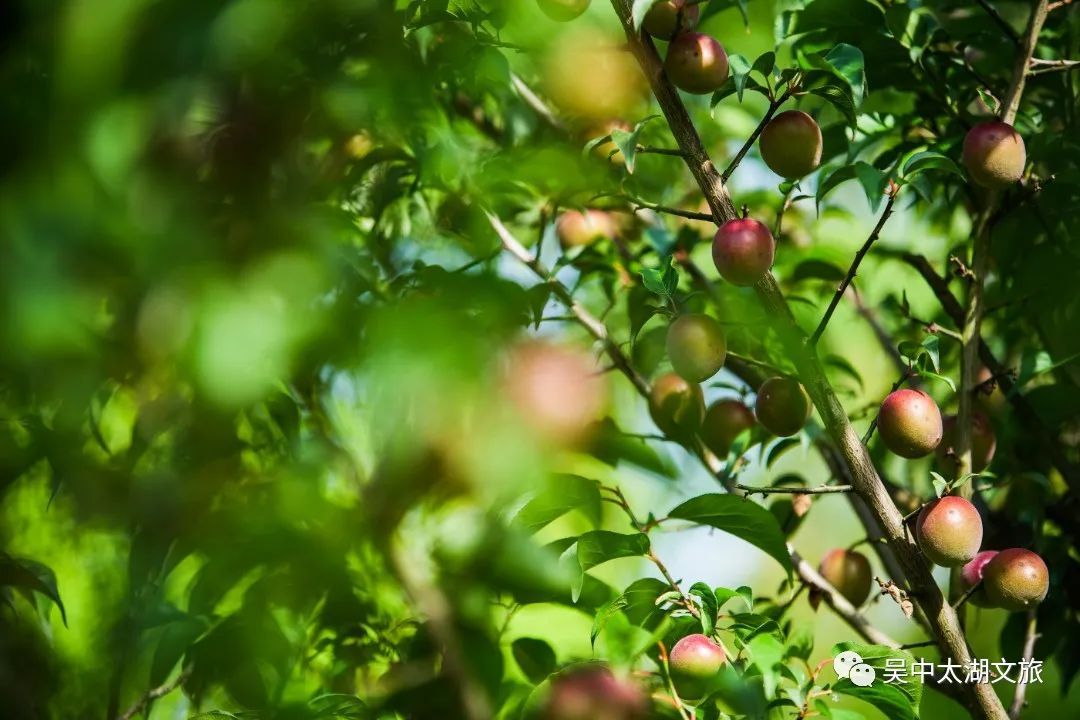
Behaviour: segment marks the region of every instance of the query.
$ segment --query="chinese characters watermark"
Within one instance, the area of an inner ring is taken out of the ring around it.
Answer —
[[[907,684],[910,677],[921,680],[932,679],[941,684],[959,684],[998,683],[1025,684],[1042,683],[1042,660],[1023,659],[1018,662],[1010,662],[1003,658],[998,662],[992,662],[986,659],[975,659],[965,664],[955,662],[950,659],[937,663],[921,660],[908,661],[904,658],[895,657],[885,658],[884,667],[876,668],[865,661],[857,652],[849,650],[841,653],[833,659],[833,667],[838,677],[848,679],[854,684],[861,687],[870,687],[881,674],[884,684]]]

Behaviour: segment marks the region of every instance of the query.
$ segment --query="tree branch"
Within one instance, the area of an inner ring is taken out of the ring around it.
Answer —
[[[795,570],[802,581],[820,593],[831,608],[851,627],[870,643],[896,649],[900,647],[899,643],[870,623],[868,619],[842,595],[789,545],[789,549]]]
[[[749,495],[758,494],[765,496],[772,494],[826,494],[847,493],[853,490],[852,486],[848,485],[822,485],[810,488],[788,487],[757,487],[736,483],[735,486]]]
[[[134,704],[126,711],[118,716],[117,720],[131,720],[143,711],[150,703],[167,695],[179,688],[187,681],[192,672],[192,667],[187,667],[176,678],[148,691]]]
[[[1015,44],[1020,45],[1020,37],[1018,33],[990,3],[986,0],[975,0],[984,10],[999,26]]]
[[[1023,652],[1023,659],[1029,662],[1033,659],[1035,643],[1040,636],[1037,630],[1037,612],[1034,608],[1027,612],[1027,622]],[[1013,701],[1010,706],[1009,713],[1010,720],[1017,720],[1020,716],[1025,705],[1025,700],[1028,681],[1019,681],[1016,687]]]
[[[850,267],[837,289],[826,311],[819,324],[809,339],[809,345],[816,345],[850,283],[852,282],[863,259],[879,236],[884,225],[892,214],[897,193],[899,188],[890,182],[891,186],[887,203],[876,225],[863,245],[857,252]]]

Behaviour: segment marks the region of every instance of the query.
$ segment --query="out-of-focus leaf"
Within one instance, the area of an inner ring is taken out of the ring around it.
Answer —
[[[547,642],[534,638],[523,637],[513,641],[511,648],[515,661],[527,678],[535,684],[540,683],[556,669],[557,663],[555,652]]]

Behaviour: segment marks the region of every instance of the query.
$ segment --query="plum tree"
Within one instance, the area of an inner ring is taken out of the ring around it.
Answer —
[[[1004,188],[1018,181],[1022,176],[1026,163],[1026,151],[1023,139],[1010,124],[996,120],[978,124],[971,128],[965,136],[962,153],[963,162],[972,180],[978,185],[993,189]]]
[[[702,390],[698,384],[689,382],[675,373],[667,373],[656,379],[651,388],[649,406],[651,416],[658,427],[665,432],[679,439],[687,439],[699,430],[704,415],[704,400]]]
[[[775,241],[770,231],[763,223],[751,218],[738,218],[724,223],[717,231],[713,239],[712,254],[715,266],[722,277],[733,284],[741,286],[750,286],[756,284],[771,269],[775,252]]]
[[[546,15],[552,19],[560,22],[564,22],[572,20],[583,14],[589,7],[591,0],[538,0],[539,7]]]
[[[810,399],[802,385],[792,377],[776,376],[766,380],[758,390],[755,412],[758,421],[768,430],[778,436],[784,437],[794,435],[800,431],[809,417],[811,406]]]
[[[669,664],[672,679],[680,696],[690,700],[698,699],[706,693],[710,681],[714,679],[726,662],[725,652],[720,645],[705,635],[698,633],[685,636],[674,645],[670,653]]]
[[[649,715],[649,701],[644,692],[633,682],[617,677],[606,667],[599,665],[586,665],[567,670],[553,678],[540,715],[543,720],[645,720]]]
[[[937,405],[931,397],[921,390],[909,389],[899,389],[887,396],[881,405],[878,418],[878,428],[883,441],[890,451],[905,458],[917,458],[925,456],[937,448],[942,438],[943,428],[941,415]]]
[[[972,560],[978,552],[983,539],[983,523],[978,511],[971,502],[959,496],[947,495],[930,502],[921,509],[916,522],[916,535],[919,546],[925,556],[934,563],[946,567],[958,567]]]
[[[523,421],[545,438],[559,442],[572,442],[583,438],[595,420],[605,400],[604,386],[596,372],[595,364],[587,354],[565,347],[541,341],[525,341],[513,348],[509,355],[504,382],[506,393]]]
[[[1010,611],[1018,611],[1030,608],[1041,603],[1046,596],[1049,588],[1049,572],[1044,560],[1037,554],[1024,548],[1013,548],[1001,551],[987,563],[983,569],[983,585],[990,605]]]
[[[612,239],[617,236],[618,226],[611,214],[601,210],[587,209],[583,212],[576,210],[568,210],[562,213],[556,222],[556,234],[564,250],[589,245],[600,240]]]
[[[723,329],[715,319],[705,314],[684,314],[675,319],[669,327],[666,340],[667,353],[675,372],[690,382],[699,383],[715,375],[723,365],[726,357],[727,345]]]
[[[819,573],[846,599],[855,607],[861,606],[869,597],[872,587],[872,571],[868,559],[861,553],[841,548],[836,548],[826,553],[819,565]]]
[[[740,400],[726,399],[713,403],[706,411],[700,431],[704,443],[711,451],[721,457],[726,456],[736,438],[742,433],[755,425],[754,413]]]
[[[980,472],[988,467],[993,458],[996,448],[996,437],[992,424],[982,412],[974,411],[971,416],[971,438],[972,468],[973,472]],[[955,455],[956,415],[944,416],[942,439],[935,452],[939,468],[948,475],[955,475],[957,471],[957,460]]]
[[[652,36],[665,41],[671,39],[676,33],[691,30],[697,26],[701,10],[697,4],[687,5],[687,0],[657,0],[645,15],[641,26]]]
[[[705,94],[713,92],[721,87],[727,79],[729,70],[728,57],[722,45],[711,36],[690,31],[680,34],[670,43],[664,65],[668,78],[679,88],[692,94]]]
[[[970,561],[963,566],[960,573],[961,583],[960,590],[965,593],[978,583],[983,580],[985,565],[999,553],[995,550],[987,550],[980,552]],[[984,587],[979,587],[969,597],[968,602],[975,606],[986,608],[992,607]]]
[[[821,130],[816,121],[807,113],[797,110],[788,110],[777,115],[764,127],[759,140],[759,148],[762,159],[771,170],[784,178],[793,179],[801,178],[816,169],[821,161],[823,142]]]

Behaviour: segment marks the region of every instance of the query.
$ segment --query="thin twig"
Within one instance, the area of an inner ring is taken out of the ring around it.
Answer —
[[[875,415],[861,441],[864,446],[867,446],[873,435],[878,425],[879,415]],[[912,375],[911,369],[905,369],[900,376],[891,387],[890,394],[899,390]]]
[[[188,680],[192,672],[192,667],[187,667],[174,679],[148,691],[134,704],[126,711],[118,716],[117,720],[131,720],[143,711],[150,703],[167,695],[179,688]]]
[[[849,485],[822,485],[810,488],[788,487],[757,487],[736,483],[736,487],[751,495],[756,494],[766,495],[775,494],[826,494],[845,493],[852,492],[853,488]]]
[[[1020,45],[1020,37],[1018,33],[990,3],[986,0],[975,0],[998,25],[1015,44]]]
[[[636,152],[640,154],[654,154],[680,157],[684,156],[681,150],[665,148],[653,147],[638,145],[636,148]]]
[[[965,591],[958,598],[953,604],[954,609],[958,609],[962,607],[975,592],[981,587],[982,581],[980,580]]]
[[[836,308],[848,287],[852,282],[863,259],[879,236],[882,229],[892,213],[899,187],[890,181],[890,189],[885,207],[877,223],[867,239],[857,252],[845,276],[836,290],[824,315],[808,341],[811,346],[816,344],[825,330]]]
[[[726,183],[774,115],[777,109],[783,105],[792,94],[790,88],[777,98],[771,101],[768,109],[755,129],[725,169],[721,175],[722,182]]]
[[[1037,612],[1034,608],[1027,613],[1027,622],[1023,652],[1023,660],[1030,664],[1033,658],[1035,644],[1040,635],[1037,631]],[[1018,720],[1025,705],[1026,692],[1030,679],[1028,678],[1018,682],[1015,691],[1013,701],[1009,709],[1010,720]]]

